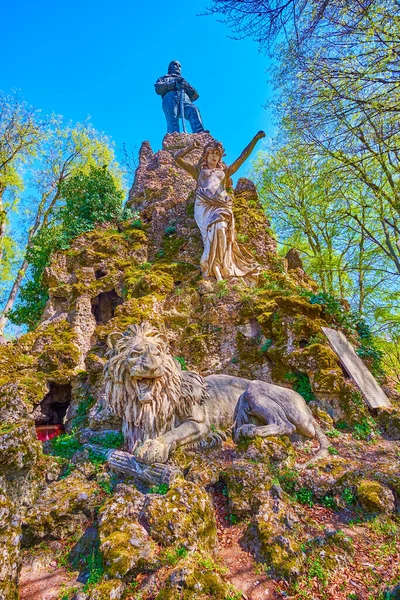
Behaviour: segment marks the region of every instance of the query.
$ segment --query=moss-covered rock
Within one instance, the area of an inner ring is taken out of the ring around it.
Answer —
[[[99,512],[99,524],[100,548],[103,558],[105,571],[109,577],[120,579],[137,571],[151,569],[155,562],[156,546],[142,525],[138,523],[139,514],[144,502],[144,496],[134,488],[121,484],[116,489],[116,493],[103,505]]]
[[[198,600],[207,600],[211,598],[218,600],[228,600],[230,596],[230,587],[223,575],[223,570],[208,557],[198,553],[195,553],[180,561],[176,567],[164,578],[160,582],[161,591],[155,596],[156,600],[191,600],[195,598]]]
[[[247,460],[253,463],[263,463],[267,473],[271,467],[288,467],[292,466],[295,460],[295,453],[292,444],[287,436],[277,437],[272,436],[266,438],[258,437],[251,439],[241,441],[237,448],[237,453]]]
[[[143,513],[143,518],[153,539],[163,546],[169,546],[180,544],[189,550],[193,550],[201,548],[213,553],[216,551],[217,537],[215,516],[211,501],[205,490],[193,483],[185,481],[170,489],[166,495],[151,494],[147,498]]]
[[[15,507],[6,496],[0,494],[0,598],[3,600],[18,600],[18,579],[20,568],[20,545],[19,543],[21,530],[20,525],[20,518],[15,512]]]
[[[271,486],[271,479],[265,465],[261,463],[257,464],[242,460],[226,466],[221,475],[226,486],[228,501],[228,509],[230,513],[240,517],[248,516],[255,513],[260,505],[265,499],[266,494]]]
[[[389,514],[393,512],[395,507],[395,501],[393,493],[391,490],[377,481],[366,479],[361,480],[357,486],[357,494],[360,504],[367,512],[378,513],[385,513]]]
[[[95,507],[98,502],[99,488],[95,482],[87,480],[79,471],[75,470],[72,474],[56,482],[50,484],[36,502],[26,513],[23,520],[23,546],[30,546],[44,539],[63,539],[76,532],[89,520],[93,520]]]
[[[343,485],[350,485],[359,473],[359,463],[346,459],[336,455],[331,455],[315,463],[311,462],[307,468],[302,470],[297,486],[299,490],[302,487],[311,490],[315,498],[322,499],[327,495],[341,492]]]
[[[41,451],[41,446],[37,439],[33,420],[29,416],[28,410],[19,393],[17,384],[0,387],[0,481],[2,485],[2,491],[7,494],[16,507],[21,508],[31,505],[34,501],[40,488],[45,482],[46,463]]]
[[[347,424],[352,425],[359,423],[363,420],[368,419],[370,415],[366,403],[365,403],[361,394],[354,384],[348,380],[340,382],[340,390],[338,396],[338,403],[341,414],[341,419],[345,421]]]
[[[379,410],[377,418],[377,422],[384,432],[390,439],[395,440],[400,440],[400,409],[396,407],[391,407],[393,408]]]
[[[126,584],[122,581],[118,579],[108,579],[97,584],[91,588],[87,596],[87,600],[119,600],[123,598],[124,592],[126,588]]]
[[[304,537],[301,532],[300,520],[295,510],[288,502],[288,498],[279,486],[273,485],[265,500],[252,520],[245,534],[245,543],[248,549],[256,556],[257,560],[265,564],[272,575],[289,580],[294,580],[300,573],[304,557],[302,553],[301,546]]]

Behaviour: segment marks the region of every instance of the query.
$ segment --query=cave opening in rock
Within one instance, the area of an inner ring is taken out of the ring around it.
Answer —
[[[106,271],[102,269],[98,269],[95,273],[95,276],[97,280],[106,276],[107,276],[107,272]]]
[[[96,320],[96,323],[103,325],[107,323],[110,319],[114,317],[116,307],[123,303],[123,299],[118,295],[114,289],[107,292],[102,292],[97,296],[93,298],[91,302],[92,312]]]
[[[71,402],[71,384],[59,384],[52,382],[49,385],[49,391],[40,404],[40,414],[37,414],[35,419],[36,425],[63,425],[65,415]]]

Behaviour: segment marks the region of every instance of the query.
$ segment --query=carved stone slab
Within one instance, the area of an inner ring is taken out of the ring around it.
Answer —
[[[321,327],[328,340],[332,348],[338,356],[341,362],[348,373],[356,383],[360,389],[368,406],[372,408],[390,407],[391,403],[370,372],[355,351],[353,347],[341,332],[325,327]]]

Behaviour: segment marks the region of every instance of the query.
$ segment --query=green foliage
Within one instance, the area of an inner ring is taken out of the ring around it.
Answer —
[[[230,513],[225,517],[227,521],[228,521],[230,525],[234,525],[238,523],[239,522],[239,518],[236,514]]]
[[[307,505],[311,507],[314,505],[313,498],[313,493],[310,489],[303,487],[296,491],[295,495],[296,499],[299,503]]]
[[[222,298],[226,296],[229,292],[228,288],[227,287],[227,281],[225,280],[221,280],[217,282],[217,286],[218,290],[216,293],[216,295],[218,298]]]
[[[107,460],[105,456],[104,456],[99,452],[91,448],[89,448],[88,455],[90,462],[97,467],[100,467],[107,462]]]
[[[340,324],[345,317],[345,312],[343,307],[338,300],[334,298],[334,296],[330,294],[325,292],[316,294],[310,292],[308,295],[310,304],[318,304],[324,307],[325,311],[332,316],[334,316]]]
[[[182,558],[186,558],[188,554],[188,550],[183,546],[179,546],[175,549],[170,549],[166,551],[164,556],[166,563],[172,566],[175,566]]]
[[[226,596],[226,600],[241,600],[243,597],[243,593],[240,591],[236,591],[238,592],[230,592],[229,595]]]
[[[57,600],[71,600],[71,599],[79,588],[71,586],[66,587],[63,585],[62,589],[57,598]]]
[[[55,437],[50,441],[50,445],[51,449],[53,455],[68,459],[70,459],[74,455],[76,451],[80,450],[82,446],[76,438],[73,432],[70,434],[66,433],[59,436]]]
[[[122,447],[124,443],[124,438],[121,432],[109,432],[104,435],[96,435],[92,437],[90,441],[105,448],[115,448],[117,449]]]
[[[335,500],[332,495],[328,494],[324,496],[321,501],[321,504],[327,508],[329,508],[335,510],[337,509],[337,505]]]
[[[262,354],[266,353],[273,343],[273,340],[271,339],[266,339],[264,343],[262,345],[260,349],[260,351]]]
[[[86,592],[94,585],[100,581],[104,574],[104,566],[102,557],[100,552],[98,548],[95,548],[89,556],[86,563],[86,568],[89,574],[87,581],[83,587],[83,591]]]
[[[292,385],[294,390],[302,396],[307,403],[316,399],[312,391],[310,382],[307,374],[298,372],[299,373],[287,373],[284,377],[286,381],[290,382]]]
[[[82,400],[78,405],[76,411],[76,415],[71,422],[71,427],[73,430],[81,428],[85,424],[87,417],[87,413],[89,409],[94,405],[95,400],[90,394],[86,399]]]
[[[367,363],[373,375],[377,377],[382,376],[383,373],[382,364],[383,351],[377,348],[376,342],[372,334],[370,326],[361,318],[356,324],[356,329],[360,339],[361,344],[357,349],[357,353],[359,357],[367,361]]]
[[[181,368],[183,371],[187,371],[188,370],[185,358],[180,356],[174,356],[175,360],[180,364]]]
[[[325,435],[330,438],[336,438],[340,437],[341,434],[340,433],[337,429],[333,428],[333,429],[325,431]]]
[[[115,474],[110,477],[109,481],[99,481],[98,484],[101,489],[108,495],[112,494],[114,489],[118,482],[118,476]]]
[[[344,488],[343,493],[342,491],[341,497],[348,505],[352,505],[355,504],[356,500],[356,496],[353,492],[351,488]]]
[[[168,237],[176,233],[176,227],[173,225],[169,226],[167,226],[164,231],[165,236]]]
[[[107,169],[106,164],[102,167],[92,165],[88,173],[79,171],[61,184],[61,194],[65,203],[59,214],[59,218],[63,224],[60,242],[60,248],[68,248],[72,239],[85,232],[93,229],[96,225],[122,217],[123,194],[114,177]]]
[[[309,340],[308,341],[308,345],[319,344],[326,344],[326,339],[325,335],[321,333],[317,333],[317,334],[310,336]]]
[[[299,478],[299,472],[294,469],[287,469],[278,475],[279,482],[283,490],[289,494],[294,494],[296,485]]]
[[[329,454],[333,455],[337,455],[339,454],[338,450],[334,447],[333,446],[329,446],[328,449]]]
[[[149,489],[149,493],[164,495],[168,494],[169,488],[167,484],[158,484],[160,485],[153,486]]]
[[[69,475],[75,470],[76,466],[73,464],[69,462],[67,465],[60,478],[63,479],[67,477]]]
[[[310,563],[308,571],[308,576],[311,578],[316,578],[324,585],[326,584],[327,576],[326,570],[323,566],[320,559],[316,556]]]
[[[59,225],[55,225],[43,229],[34,237],[26,253],[26,258],[30,266],[30,279],[20,288],[18,303],[16,307],[8,313],[9,318],[11,322],[17,325],[28,325],[29,329],[34,329],[39,322],[48,298],[47,290],[42,283],[42,275],[45,268],[49,265],[52,254],[58,249],[58,239],[61,229]]]
[[[237,233],[237,240],[240,244],[244,244],[248,242],[249,237],[248,234],[241,233]]]
[[[365,418],[360,422],[355,424],[353,434],[356,439],[362,440],[366,440],[374,438],[378,434],[378,430],[375,421],[370,417]]]
[[[348,424],[344,421],[338,421],[335,425],[336,429],[340,430],[338,431],[342,431],[348,429],[350,429],[349,428]]]
[[[122,217],[122,209],[123,193],[113,175],[104,167],[91,165],[88,171],[84,170],[78,171],[60,184],[60,194],[63,198],[65,203],[57,212],[50,224],[40,229],[31,242],[26,255],[27,260],[30,265],[30,278],[21,288],[17,306],[9,312],[10,321],[17,325],[27,324],[29,329],[33,329],[39,321],[48,298],[47,290],[43,284],[42,277],[45,268],[49,265],[52,254],[58,250],[67,249],[74,238],[83,233],[91,230],[98,224]]]
[[[122,216],[122,220],[127,220],[131,221],[131,226],[135,229],[141,229],[143,224],[138,211],[133,211],[132,209],[125,206]]]

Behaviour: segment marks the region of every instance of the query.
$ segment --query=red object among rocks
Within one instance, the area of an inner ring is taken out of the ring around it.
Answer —
[[[41,425],[36,427],[37,437],[39,441],[44,442],[49,440],[64,433],[64,425]]]

